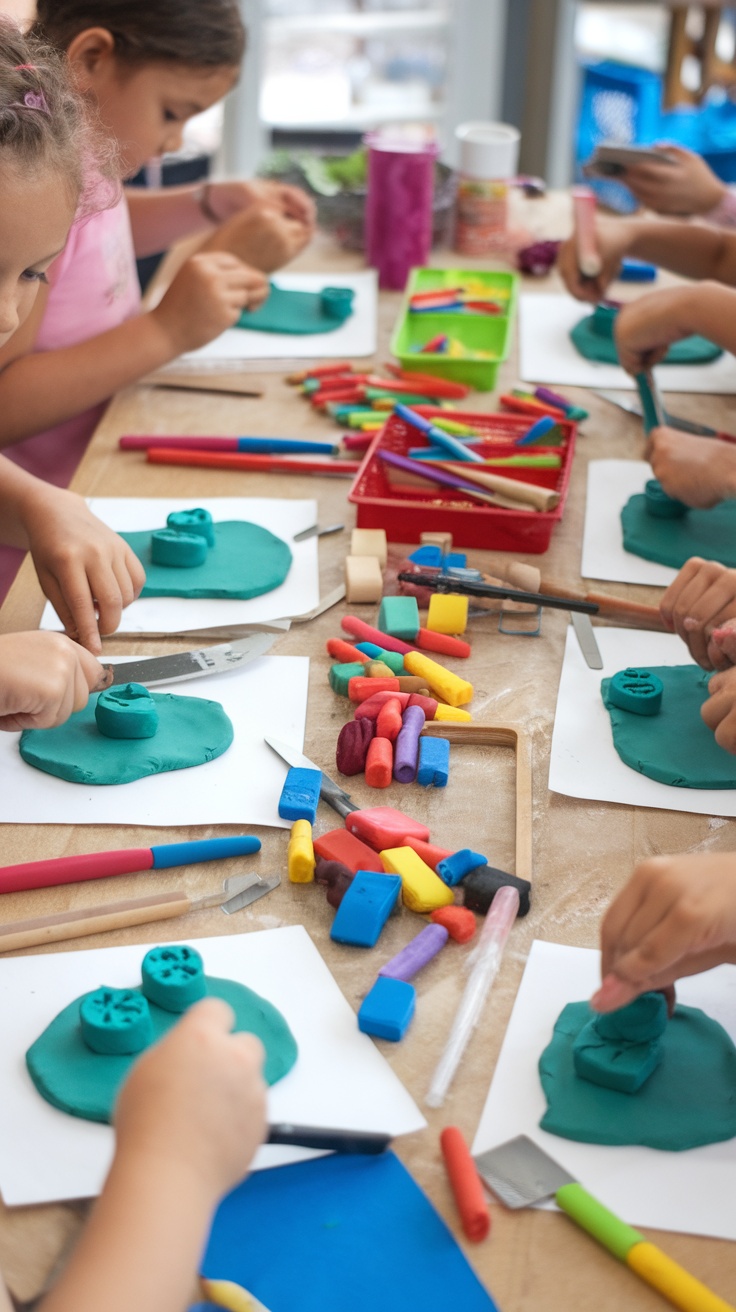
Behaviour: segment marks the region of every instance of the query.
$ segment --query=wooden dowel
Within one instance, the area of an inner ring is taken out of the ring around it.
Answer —
[[[56,942],[138,924],[142,924],[186,914],[191,908],[191,901],[183,892],[174,892],[142,898],[120,901],[81,910],[66,912],[0,925],[0,952],[4,952]]]
[[[503,495],[515,501],[530,505],[541,511],[551,511],[559,505],[560,495],[555,490],[479,470],[476,465],[464,465],[462,467],[462,477]],[[426,461],[426,463],[456,474],[461,473],[457,466],[441,461]]]

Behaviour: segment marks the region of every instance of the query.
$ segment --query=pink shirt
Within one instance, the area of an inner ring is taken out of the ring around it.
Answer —
[[[140,311],[140,293],[127,203],[122,195],[115,206],[79,220],[73,224],[65,249],[49,270],[50,289],[46,309],[34,348],[37,352],[69,347],[90,339],[122,323]],[[34,475],[61,487],[68,486],[105,407],[102,403],[52,428],[3,450],[3,454]],[[23,558],[23,553],[16,549],[0,547],[0,601],[4,597]]]

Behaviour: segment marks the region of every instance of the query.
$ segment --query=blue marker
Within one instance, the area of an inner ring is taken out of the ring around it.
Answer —
[[[398,403],[394,410],[394,414],[423,433],[433,443],[444,451],[450,458],[467,462],[484,463],[483,457],[456,439],[435,426],[406,406]]]

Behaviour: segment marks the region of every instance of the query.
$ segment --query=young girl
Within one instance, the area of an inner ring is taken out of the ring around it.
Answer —
[[[79,202],[83,184],[82,151],[91,157],[98,148],[81,105],[72,92],[58,58],[34,42],[25,41],[12,23],[0,23],[0,336],[2,346],[33,309],[34,300],[65,240]],[[81,498],[34,479],[5,459],[0,459],[0,540],[32,552],[41,585],[71,634],[92,651],[101,651],[100,634],[115,631],[122,610],[140,592],[144,579],[142,568],[126,544],[90,513]],[[82,196],[83,207],[94,199]]]

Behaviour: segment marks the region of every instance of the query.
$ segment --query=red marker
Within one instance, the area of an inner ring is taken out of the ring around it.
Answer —
[[[488,1205],[477,1169],[461,1131],[456,1127],[446,1127],[440,1134],[440,1143],[448,1175],[460,1216],[463,1230],[468,1239],[474,1242],[481,1242],[489,1234],[491,1221]]]
[[[178,449],[148,448],[147,459],[149,463],[168,465],[214,468],[247,472],[266,472],[298,474],[320,474],[353,477],[360,468],[360,462],[344,460],[320,460],[294,459],[215,451],[193,451]]]

